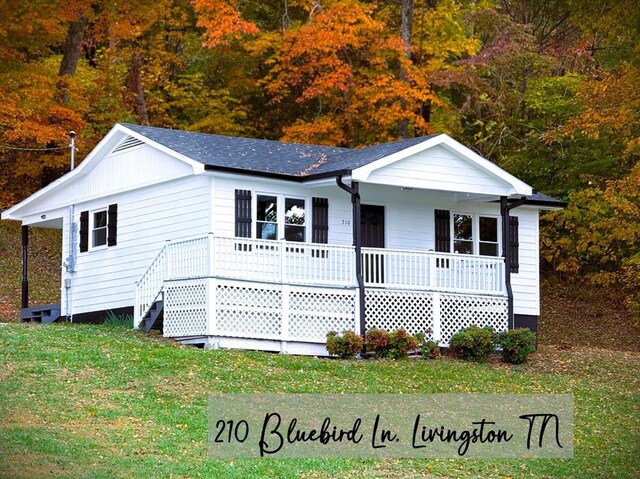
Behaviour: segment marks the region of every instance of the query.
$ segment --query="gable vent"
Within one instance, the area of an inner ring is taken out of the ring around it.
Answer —
[[[145,143],[136,138],[129,136],[119,144],[112,152],[113,153],[119,152],[125,150],[139,146],[144,144]]]

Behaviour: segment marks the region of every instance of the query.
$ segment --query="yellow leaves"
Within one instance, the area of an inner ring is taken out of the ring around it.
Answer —
[[[640,260],[640,179],[640,163],[623,179],[608,181],[604,188],[591,188],[572,194],[567,209],[544,217],[541,231],[542,253],[543,262],[560,272],[575,277],[581,277],[596,285],[609,287],[614,286],[621,287],[627,293],[630,305],[640,304]]]

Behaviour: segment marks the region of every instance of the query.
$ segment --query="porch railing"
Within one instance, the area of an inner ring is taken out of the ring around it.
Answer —
[[[160,293],[163,281],[213,276],[223,278],[279,283],[347,287],[356,286],[354,246],[349,246],[265,240],[248,238],[220,237],[209,235],[166,244],[145,274],[137,284],[135,318],[139,322]],[[503,258],[422,251],[391,249],[362,248],[364,281],[366,287],[395,288],[487,294],[503,294],[505,269]]]
[[[365,286],[372,287],[397,288],[488,294],[502,294],[504,287],[504,258],[496,257],[394,249],[362,248],[363,270]]]
[[[355,261],[354,248],[350,246],[266,240],[259,239],[218,237],[212,236],[212,261],[210,267],[211,276],[282,283],[340,286],[355,286]]]

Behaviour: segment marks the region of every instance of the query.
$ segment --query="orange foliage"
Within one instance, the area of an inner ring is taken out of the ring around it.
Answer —
[[[425,78],[405,56],[402,42],[398,35],[390,32],[384,23],[372,17],[376,7],[353,0],[334,1],[314,15],[311,22],[285,31],[283,40],[272,60],[272,68],[262,83],[272,99],[274,105],[291,101],[304,106],[313,114],[306,118],[300,118],[292,125],[283,127],[284,140],[356,146],[390,139],[396,136],[395,130],[398,120],[408,119],[414,127],[425,133],[428,129],[426,123],[414,113],[423,102],[435,99]],[[407,74],[408,82],[399,78],[400,68]]]
[[[203,36],[203,46],[211,48],[222,45],[228,45],[230,40],[239,40],[245,35],[257,35],[259,31],[258,27],[252,22],[242,19],[240,14],[237,9],[231,6],[229,1],[223,0],[194,0],[194,4],[195,10],[198,15],[197,25],[207,31]]]

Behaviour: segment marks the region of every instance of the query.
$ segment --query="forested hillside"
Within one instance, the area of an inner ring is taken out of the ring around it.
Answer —
[[[77,158],[82,159],[117,121],[224,134],[355,147],[436,132],[446,132],[543,192],[571,201],[566,211],[545,216],[542,227],[542,264],[546,274],[559,275],[563,281],[584,281],[623,292],[629,308],[640,316],[640,9],[636,0],[265,0],[139,0],[119,3],[113,0],[0,0],[0,208],[6,208],[61,175],[68,167],[68,130],[77,131]]]

